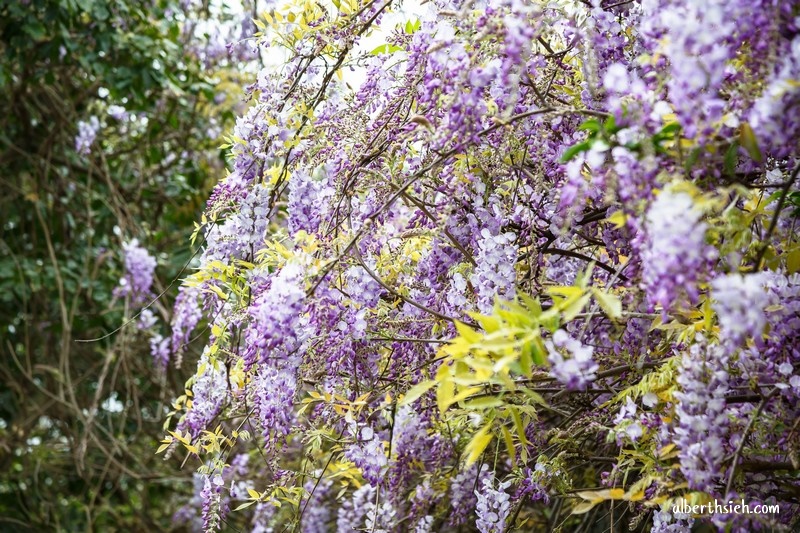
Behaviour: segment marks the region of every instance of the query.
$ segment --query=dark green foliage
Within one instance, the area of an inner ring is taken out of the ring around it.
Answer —
[[[214,89],[188,41],[177,2],[70,0],[0,1],[0,261],[0,531],[144,531],[170,528],[171,495],[191,489],[190,479],[176,477],[178,458],[166,463],[154,454],[161,431],[164,401],[182,391],[185,377],[172,370],[164,377],[154,370],[147,343],[131,328],[89,344],[75,341],[101,337],[133,314],[111,295],[121,273],[118,255],[121,240],[138,236],[159,258],[158,278],[171,282],[192,254],[185,243],[212,178],[219,175],[222,164],[216,141],[206,133],[212,125],[207,117]],[[106,123],[87,157],[76,153],[74,141],[78,122],[96,114]],[[122,105],[138,118],[131,122],[114,119],[106,111],[110,104]],[[111,412],[100,407],[111,396],[123,404],[122,412]],[[169,305],[158,303],[152,310],[167,321]]]

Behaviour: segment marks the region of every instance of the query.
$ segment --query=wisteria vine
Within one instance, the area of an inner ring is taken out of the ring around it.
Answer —
[[[398,0],[277,3],[257,19],[254,39],[262,54],[284,60],[263,68],[247,91],[250,106],[230,135],[230,173],[215,187],[195,236],[201,251],[173,309],[171,338],[155,341],[156,360],[177,362],[202,323],[210,333],[185,396],[177,399],[162,452],[185,455],[198,467],[194,515],[208,532],[236,519],[257,531],[542,531],[591,525],[641,531],[689,531],[698,521],[727,531],[794,530],[800,518],[800,373],[800,246],[795,231],[800,203],[800,2],[782,0],[482,1],[435,0],[410,8]],[[780,504],[780,514],[689,516],[671,511],[677,502],[706,503],[715,499]],[[148,264],[133,243],[123,290],[141,292]],[[91,136],[82,134],[78,148],[88,150]]]

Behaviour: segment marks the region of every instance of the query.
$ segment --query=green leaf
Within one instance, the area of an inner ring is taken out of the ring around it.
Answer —
[[[792,251],[787,254],[786,261],[786,269],[789,274],[793,274],[800,271],[800,248]]]
[[[529,378],[532,373],[533,367],[533,343],[529,341],[523,344],[520,353],[519,361],[521,373],[525,376]]]
[[[681,130],[681,125],[676,122],[671,122],[663,127],[659,133],[663,135],[667,135],[671,136]]]
[[[378,46],[369,53],[372,55],[391,54],[398,51],[404,50],[399,46],[386,43]]]
[[[608,135],[612,135],[618,132],[622,129],[621,127],[616,125],[616,121],[614,115],[608,117],[604,123],[604,129]]]
[[[593,143],[594,139],[591,139],[578,143],[568,148],[562,156],[560,160],[561,163],[565,163],[571,160],[580,153],[590,150]]]
[[[741,127],[739,137],[739,144],[746,149],[748,153],[755,162],[763,162],[763,155],[759,148],[757,139],[753,130],[748,123],[744,123]]]
[[[567,322],[573,320],[576,316],[582,312],[584,308],[587,304],[590,299],[590,294],[585,294],[579,298],[578,298],[573,301],[562,310],[564,321]]]
[[[726,175],[733,175],[738,164],[738,155],[739,143],[736,141],[729,146],[724,155],[723,170]]]
[[[465,449],[466,456],[465,460],[467,467],[475,463],[492,440],[493,436],[490,432],[492,422],[490,421],[481,428],[473,437],[467,445]]]
[[[504,404],[503,400],[494,396],[485,396],[466,401],[463,405],[465,408],[478,410],[479,409],[485,409],[502,406]]]
[[[592,118],[587,120],[581,124],[578,128],[578,130],[588,131],[592,134],[596,134],[600,131],[602,126],[597,118]]]
[[[530,399],[535,403],[542,406],[546,407],[549,405],[542,395],[528,388],[521,388],[522,392]]]
[[[405,25],[404,30],[406,34],[412,34],[419,29],[420,29],[421,25],[421,21],[418,19],[413,22],[411,20],[407,21]]]
[[[423,380],[412,387],[407,391],[403,399],[399,404],[401,406],[408,405],[412,403],[420,397],[437,383],[435,380]]]
[[[692,149],[687,158],[684,164],[685,169],[688,173],[692,169],[699,159],[701,152],[701,147],[697,147]]]
[[[249,507],[258,502],[255,500],[250,500],[240,505],[234,509],[234,511],[238,511]]]
[[[620,318],[622,314],[622,305],[620,300],[617,296],[596,288],[594,288],[593,291],[594,296],[600,307],[609,318],[616,320]]]
[[[511,459],[512,463],[516,460],[516,449],[514,444],[512,435],[508,428],[504,424],[501,428],[502,433],[506,446],[506,448]]]

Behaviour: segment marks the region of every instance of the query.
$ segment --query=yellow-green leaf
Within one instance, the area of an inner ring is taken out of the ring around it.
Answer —
[[[563,309],[563,317],[565,322],[568,322],[574,319],[577,315],[581,313],[588,302],[590,298],[590,294],[584,294],[582,297],[578,298],[573,301]]]
[[[499,398],[492,396],[484,396],[467,401],[464,403],[464,407],[470,409],[486,409],[501,406],[504,402]]]
[[[627,222],[627,216],[622,210],[612,213],[606,220],[614,225],[616,229],[622,228]]]
[[[616,320],[620,318],[622,314],[622,305],[620,300],[617,296],[602,290],[595,288],[593,291],[595,298],[600,307],[609,318]]]
[[[596,503],[588,501],[578,503],[573,509],[571,513],[577,515],[584,514],[591,510],[596,504]]]
[[[467,445],[465,449],[466,455],[466,459],[465,459],[467,466],[474,464],[492,440],[493,436],[490,431],[492,423],[491,421],[485,425],[474,435],[472,439]]]
[[[447,380],[440,383],[437,389],[437,404],[440,411],[443,412],[453,403],[452,399],[455,394],[455,384],[451,381]]]
[[[464,400],[473,395],[481,391],[482,387],[469,387],[464,389],[463,389],[457,394],[450,398],[448,402],[445,402],[445,409],[451,405],[459,402]]]
[[[424,380],[409,389],[400,403],[400,406],[409,405],[415,401],[436,384],[436,380]]]
[[[246,508],[256,503],[256,501],[254,500],[250,500],[240,505],[234,509],[234,511],[238,511]]]
[[[516,460],[516,449],[514,444],[512,435],[508,428],[504,424],[501,428],[502,433],[506,446],[509,456],[511,457],[512,463]]]
[[[470,343],[475,343],[481,340],[481,335],[465,324],[459,321],[455,321],[455,325],[458,333],[463,339]]]
[[[753,160],[757,162],[763,162],[763,155],[758,145],[757,139],[753,130],[749,124],[745,122],[741,126],[739,138],[739,142],[747,151]]]
[[[789,274],[797,273],[800,269],[800,248],[798,248],[788,254],[786,258],[786,267]]]

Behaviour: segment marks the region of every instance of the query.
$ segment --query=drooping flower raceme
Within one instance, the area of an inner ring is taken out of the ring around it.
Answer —
[[[297,263],[291,263],[284,266],[278,274],[270,278],[270,287],[257,297],[249,310],[252,321],[246,332],[247,346],[244,357],[247,369],[253,366],[257,361],[282,366],[290,356],[296,362],[297,351],[303,340],[303,332],[300,326],[305,294],[302,285],[303,266]]]
[[[346,501],[339,507],[336,524],[336,529],[337,533],[348,533],[352,531],[356,531],[365,527],[365,518],[371,503],[374,502],[375,494],[375,489],[371,484],[366,484],[353,492],[352,497]]]
[[[515,264],[517,252],[514,243],[514,233],[506,233],[494,236],[489,229],[484,228],[481,232],[479,243],[479,251],[477,257],[478,266],[472,278],[472,282],[478,293],[478,302],[480,311],[484,313],[490,313],[496,294],[508,299],[514,297],[514,283],[516,276],[514,264]]]
[[[171,323],[172,334],[170,340],[171,353],[175,355],[176,359],[175,363],[178,368],[180,367],[183,353],[190,340],[190,335],[202,318],[202,312],[199,300],[200,294],[199,287],[182,286],[175,301]]]
[[[765,288],[766,277],[761,274],[742,275],[738,274],[729,274],[715,278],[711,284],[714,301],[713,307],[718,316],[721,339],[727,344],[734,347],[740,344],[747,338],[755,338],[758,344],[767,322],[765,310],[770,303],[770,297]]]
[[[345,452],[345,456],[360,468],[365,479],[376,485],[381,481],[384,467],[388,464],[382,441],[380,437],[369,427],[362,427],[356,431],[352,430],[351,436],[356,440],[349,446]]]
[[[510,486],[511,482],[507,481],[503,483],[499,483],[496,488],[493,479],[487,477],[483,480],[482,485],[475,493],[477,497],[476,513],[477,517],[476,526],[481,533],[503,533],[505,530],[506,523],[510,510],[510,497],[504,490]]]
[[[177,430],[188,431],[193,437],[198,435],[221,412],[228,394],[228,372],[223,364],[210,359],[207,348],[197,363],[200,370],[194,379],[192,408],[187,415],[179,425]]]
[[[677,381],[682,390],[675,393],[678,424],[674,430],[679,451],[681,470],[687,481],[690,488],[714,493],[717,484],[724,474],[723,461],[729,449],[727,434],[729,424],[725,396],[729,389],[728,358],[720,347],[699,343],[690,347],[682,356],[681,371]]]
[[[755,131],[767,149],[777,158],[783,158],[791,152],[789,148],[790,144],[800,128],[800,121],[794,113],[785,113],[786,108],[796,108],[800,103],[800,89],[796,81],[800,76],[800,35],[796,35],[784,53],[777,56],[781,58],[771,81],[766,87],[763,93],[756,101],[750,113],[750,120]]]
[[[696,301],[698,294],[696,285],[699,274],[712,251],[705,243],[705,234],[707,226],[702,220],[702,212],[695,206],[691,196],[687,193],[668,189],[660,193],[647,212],[645,226],[647,244],[642,252],[643,282],[651,304],[662,306],[664,314],[672,309],[682,296],[686,296],[692,302]]]
[[[203,527],[205,531],[212,531],[218,528],[220,521],[220,500],[219,487],[211,480],[210,476],[206,476],[201,494],[202,502],[202,507]]]
[[[91,147],[95,140],[100,128],[100,120],[95,116],[91,116],[88,121],[78,121],[78,133],[75,138],[75,148],[78,153],[84,156],[90,155]]]
[[[265,449],[271,450],[279,440],[288,434],[294,419],[293,406],[294,397],[296,392],[296,378],[291,368],[278,369],[273,366],[264,365],[254,380],[252,386],[253,404],[263,431]]]
[[[119,297],[130,296],[134,304],[140,305],[146,303],[152,296],[151,288],[153,284],[156,265],[156,260],[139,243],[137,238],[123,244],[124,262],[124,273],[114,294]]]

